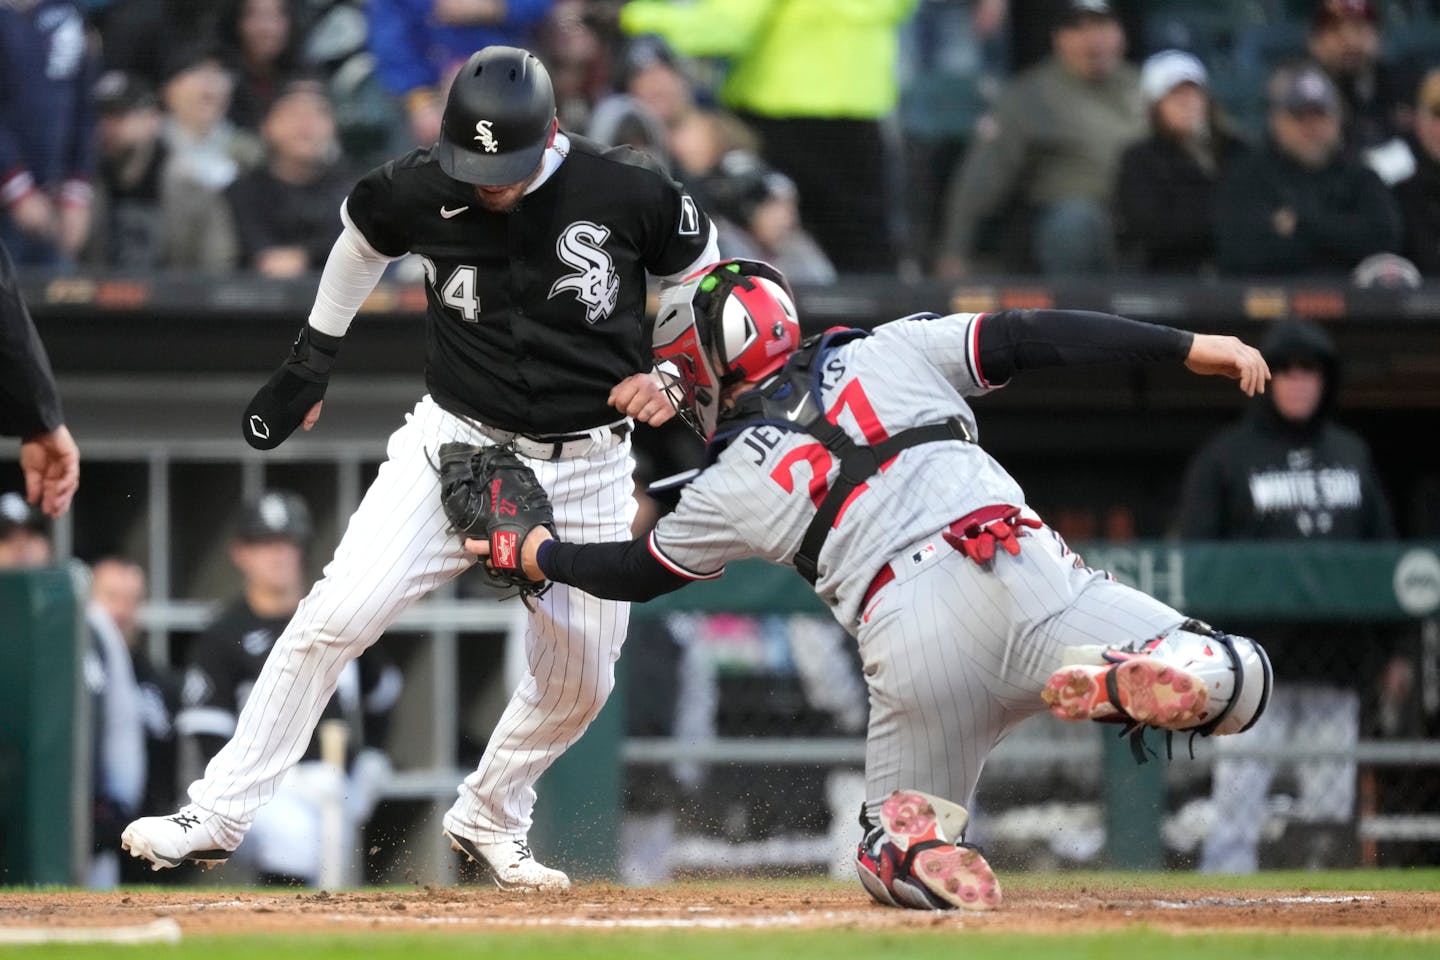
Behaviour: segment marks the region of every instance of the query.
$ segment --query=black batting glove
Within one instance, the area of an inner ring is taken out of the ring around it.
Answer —
[[[307,323],[295,340],[287,360],[258,391],[245,410],[242,425],[243,436],[249,445],[261,451],[276,448],[299,427],[311,408],[324,397],[332,365],[342,339],[315,330]]]

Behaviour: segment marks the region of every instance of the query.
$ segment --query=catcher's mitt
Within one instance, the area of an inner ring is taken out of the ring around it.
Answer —
[[[439,468],[442,504],[449,522],[460,538],[488,539],[492,553],[483,568],[488,578],[497,586],[516,589],[523,598],[538,597],[549,588],[549,582],[528,579],[521,564],[521,548],[527,535],[535,526],[544,526],[555,536],[552,505],[534,472],[507,446],[478,447],[453,441],[439,447]]]

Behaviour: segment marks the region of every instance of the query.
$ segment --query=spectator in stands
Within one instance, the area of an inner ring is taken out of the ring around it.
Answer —
[[[243,577],[242,594],[228,605],[191,648],[176,729],[181,735],[193,737],[207,763],[233,733],[237,716],[274,643],[297,608],[306,590],[305,554],[314,533],[308,507],[296,494],[271,490],[247,504],[230,550],[231,560]],[[323,802],[337,791],[344,796],[348,828],[359,829],[369,817],[390,767],[378,745],[383,743],[388,716],[401,690],[401,674],[378,647],[371,647],[364,657],[347,664],[322,718],[344,720],[349,728],[347,775],[338,783],[335,771],[320,760],[318,732],[304,760],[291,770],[271,801],[260,810],[239,858],[251,857],[262,879],[315,884],[322,860],[320,819]]]
[[[725,155],[733,151],[743,151],[756,155],[761,143],[753,132],[733,115],[721,110],[709,109],[694,109],[681,116],[669,130],[668,145],[675,164],[674,176],[687,186],[703,194],[702,183],[714,172]],[[709,199],[700,195],[698,199],[702,203]]]
[[[617,92],[598,100],[590,119],[587,135],[605,144],[627,144],[652,156],[674,175],[678,175],[668,142],[672,131],[690,118],[696,108],[693,86],[669,46],[658,36],[640,36],[628,41],[622,51],[618,66]]]
[[[584,0],[557,0],[549,16],[542,21],[537,32],[537,55],[547,65],[556,97],[557,115],[562,128],[580,131],[587,130],[594,105],[608,92],[608,60],[604,43],[588,17]]]
[[[620,9],[621,28],[631,34],[659,34],[684,55],[730,58],[730,69],[721,94],[723,102],[761,137],[764,158],[796,183],[800,195],[802,220],[840,271],[892,273],[897,263],[887,179],[887,155],[880,122],[896,107],[898,32],[917,0],[883,0],[838,4],[821,0],[702,0],[688,5],[663,0],[633,0]]]
[[[166,116],[163,135],[170,155],[169,163],[176,174],[207,190],[218,193],[228,187],[240,173],[257,165],[262,152],[257,138],[236,128],[227,118],[234,84],[230,73],[218,49],[207,45],[193,45],[176,50],[168,61],[162,95]]]
[[[804,284],[827,284],[837,279],[835,269],[813,238],[801,227],[796,187],[785,175],[769,167],[756,154],[743,150],[732,150],[723,155],[714,169],[697,183],[694,193],[705,198],[706,208],[716,221],[720,255],[724,258],[741,258],[766,261],[784,272],[792,282]]]
[[[139,615],[146,596],[146,575],[141,565],[121,556],[106,556],[96,561],[92,568],[90,611],[103,617],[124,639],[139,690],[141,716],[145,730],[147,775],[145,780],[143,808],[155,804],[165,807],[173,804],[176,790],[176,760],[173,733],[173,719],[179,706],[180,677],[163,664],[158,663],[149,655],[143,642]],[[127,857],[122,864],[122,876],[125,872],[125,863],[132,863],[138,871],[149,872],[144,864]]]
[[[1381,62],[1380,12],[1378,5],[1368,0],[1323,0],[1315,5],[1308,37],[1308,49],[1311,56],[1327,73],[1338,90],[1343,105],[1342,132],[1345,145],[1354,151],[1377,147],[1402,135],[1410,128],[1410,106],[1415,76],[1402,66]]]
[[[380,78],[391,94],[404,100],[414,145],[428,146],[438,140],[442,112],[452,74],[475,51],[489,45],[528,46],[531,33],[549,11],[553,0],[368,0],[369,42]]]
[[[1410,144],[1415,166],[1414,174],[1394,187],[1394,194],[1404,222],[1403,252],[1427,278],[1440,278],[1440,68],[1425,74],[1417,94],[1413,136]]]
[[[219,35],[219,17],[221,6],[218,0],[85,0],[81,5],[98,31],[105,69],[120,70],[144,80],[149,86],[157,88],[163,83],[170,54],[174,49],[199,43],[213,43]]]
[[[299,0],[228,0],[219,20],[218,38],[233,72],[234,88],[227,116],[240,129],[257,131],[270,105],[287,81],[304,71],[302,44],[302,12]]]
[[[97,66],[88,48],[83,18],[75,5],[67,0],[36,0],[28,3],[0,5],[0,238],[18,265],[68,266],[86,241],[90,224],[93,117],[90,94]]]
[[[219,53],[213,47],[202,45],[179,48],[169,61],[162,97],[166,115],[161,134],[167,154],[162,185],[167,247],[166,266],[222,271],[233,267],[237,256],[235,230],[222,193],[240,174],[258,165],[263,160],[263,147],[257,137],[234,126],[226,117],[234,83]]]
[[[1108,270],[1113,261],[1112,193],[1122,150],[1145,136],[1145,111],[1135,70],[1124,62],[1125,36],[1109,4],[1101,0],[1067,0],[1052,34],[1053,56],[1016,77],[1005,89],[993,114],[983,121],[950,190],[936,273],[953,278],[970,272],[986,222],[1012,207],[1021,236],[1002,244],[1013,249],[1003,266],[1013,269],[1038,267],[1048,275]]]
[[[661,36],[646,35],[633,38],[626,43],[621,64],[621,87],[637,100],[667,129],[672,129],[696,107],[696,91],[675,53]]]
[[[261,131],[267,150],[267,164],[240,177],[225,193],[236,228],[240,267],[273,278],[291,277],[323,267],[341,227],[335,215],[353,184],[352,174],[339,163],[339,151],[331,105],[322,84],[314,80],[291,80],[280,90],[265,114]]]
[[[1245,418],[1204,445],[1187,468],[1179,516],[1180,534],[1190,540],[1270,540],[1337,541],[1392,538],[1395,527],[1365,439],[1332,419],[1340,370],[1338,356],[1331,338],[1314,323],[1290,321],[1277,324],[1261,345],[1272,375],[1269,391],[1257,398]],[[1265,720],[1256,726],[1246,747],[1353,749],[1358,739],[1361,678],[1364,665],[1382,661],[1352,626],[1337,631],[1313,624],[1280,628],[1256,625],[1250,634],[1264,638],[1277,678]],[[1257,870],[1261,834],[1267,815],[1266,797],[1278,768],[1272,760],[1226,758],[1227,744],[1216,741],[1220,756],[1213,773],[1214,818],[1204,842],[1200,867],[1205,872],[1248,873]],[[1357,772],[1352,760],[1303,761],[1296,766],[1300,791],[1290,815],[1305,825],[1305,840],[1296,854],[1323,866],[1351,839]]]
[[[94,801],[92,827],[93,856],[86,885],[96,888],[111,888],[123,878],[129,883],[145,879],[142,865],[118,856],[120,834],[126,824],[145,803],[172,801],[176,774],[172,720],[180,692],[178,682],[165,670],[156,668],[139,645],[138,613],[145,594],[145,574],[138,564],[114,556],[95,562],[86,617],[91,643],[85,674],[93,699],[92,716],[95,732],[92,748]]]
[[[163,177],[168,151],[161,135],[164,118],[154,93],[141,78],[112,69],[101,76],[94,91],[98,113],[97,136],[98,156],[94,224],[84,258],[90,264],[138,271],[159,268],[167,261],[167,231],[162,212]]]
[[[84,257],[87,264],[136,271],[170,268],[226,270],[235,262],[234,226],[220,194],[195,180],[185,165],[174,161],[170,138],[166,136],[166,121],[153,92],[140,77],[110,70],[96,83],[95,94],[99,116],[97,141],[99,154],[94,226]]]
[[[1322,274],[1346,275],[1362,260],[1375,253],[1398,251],[1401,241],[1400,216],[1389,193],[1375,173],[1343,152],[1340,129],[1342,108],[1337,91],[1325,73],[1311,64],[1279,67],[1269,82],[1269,139],[1263,147],[1233,164],[1218,186],[1216,202],[1216,239],[1218,264],[1222,273],[1267,275]]]
[[[1123,261],[1145,272],[1187,274],[1213,267],[1214,249],[1213,197],[1216,181],[1245,147],[1208,95],[1208,73],[1199,59],[1181,50],[1166,50],[1147,59],[1141,73],[1141,90],[1150,112],[1151,137],[1128,148],[1122,156],[1115,190],[1117,243]]]
[[[925,272],[932,271],[936,237],[941,227],[943,208],[935,199],[944,195],[972,139],[978,120],[991,109],[1006,70],[1011,0],[925,0],[903,28],[899,117],[905,152],[903,197],[908,229],[904,230],[907,260]]]

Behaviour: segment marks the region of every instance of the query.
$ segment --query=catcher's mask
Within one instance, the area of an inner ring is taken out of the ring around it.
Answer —
[[[666,391],[683,420],[705,440],[714,433],[723,390],[743,381],[759,381],[778,370],[800,343],[800,330],[792,294],[781,272],[760,260],[723,260],[700,270],[662,292],[652,339],[654,360],[666,382]]]

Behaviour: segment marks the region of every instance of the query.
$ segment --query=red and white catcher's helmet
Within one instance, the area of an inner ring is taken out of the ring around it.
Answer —
[[[792,294],[782,274],[768,263],[738,259],[721,261],[701,269],[662,293],[652,339],[654,362],[669,379],[667,390],[681,418],[707,440],[714,433],[723,389],[742,381],[759,381],[778,370],[800,343],[800,329]]]

